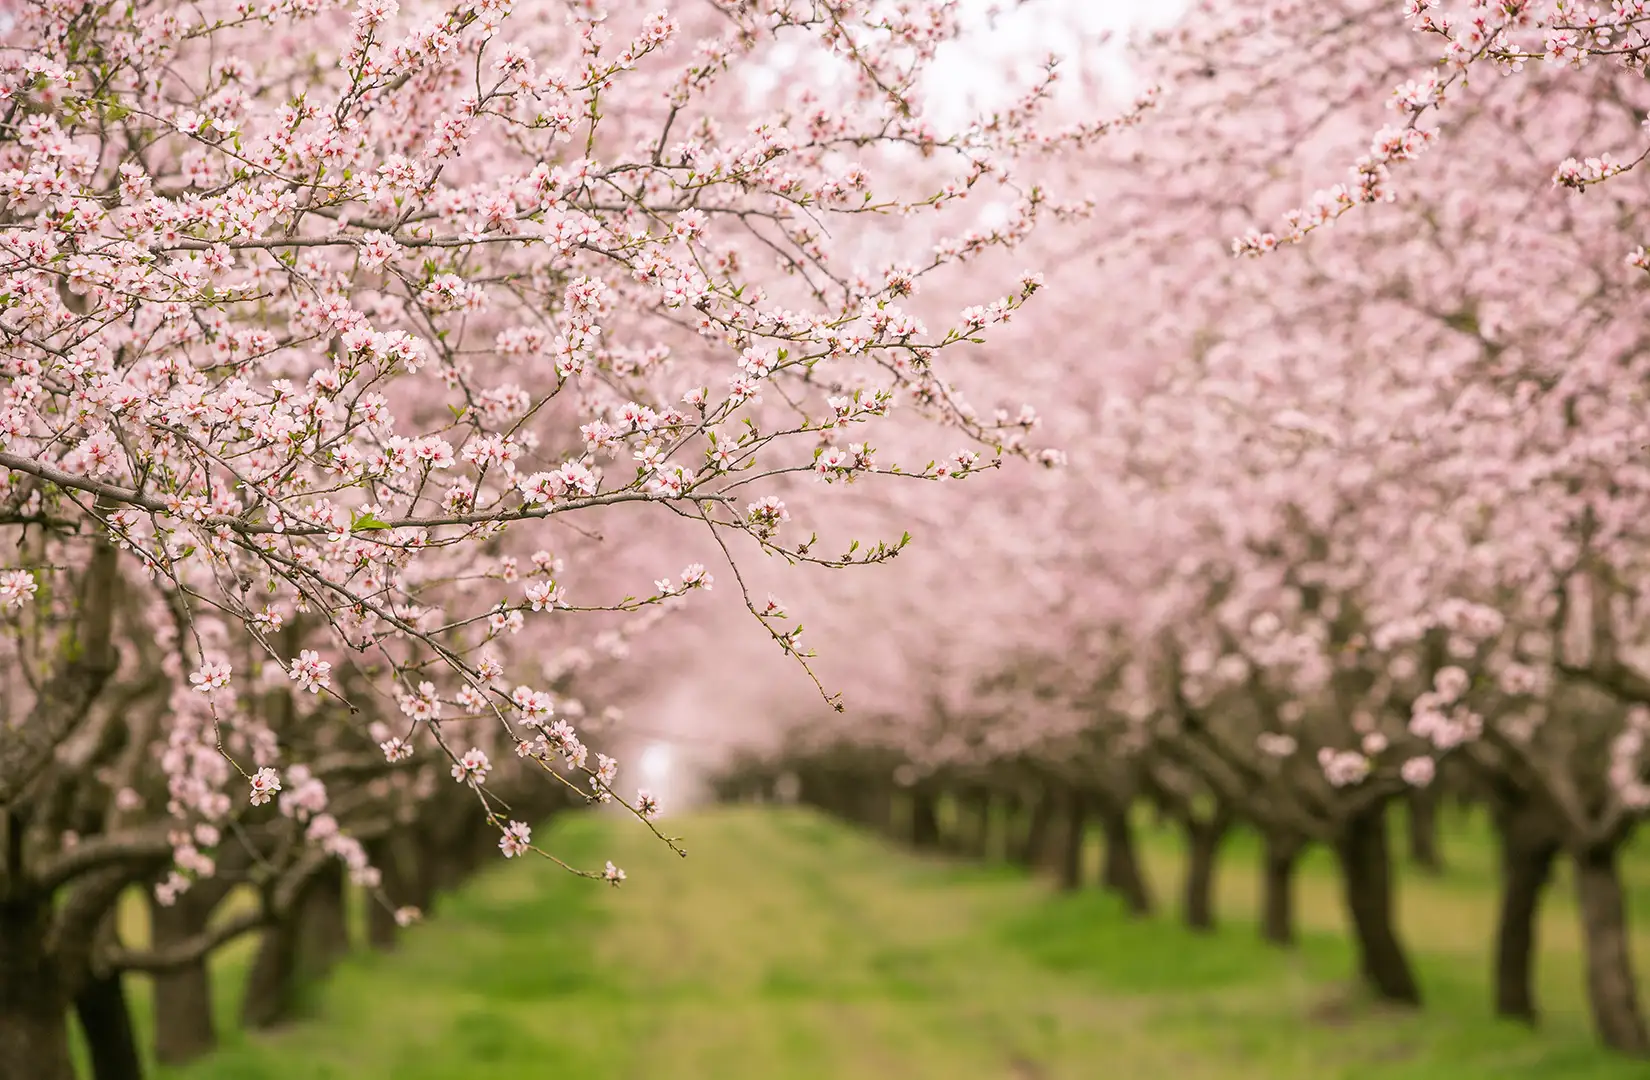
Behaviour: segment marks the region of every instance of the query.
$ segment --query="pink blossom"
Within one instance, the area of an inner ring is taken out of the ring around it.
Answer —
[[[506,858],[523,854],[528,850],[531,842],[531,829],[527,824],[512,820],[504,829],[499,841],[499,848]]]
[[[0,599],[8,610],[15,610],[21,608],[35,596],[38,586],[33,574],[25,570],[9,570],[0,573]]]
[[[452,767],[451,772],[452,777],[461,783],[476,785],[485,784],[487,773],[491,771],[492,767],[487,755],[478,748],[471,748],[462,755]]]
[[[209,694],[229,685],[232,668],[227,661],[206,662],[190,676],[190,681],[198,693]]]
[[[258,770],[251,780],[251,805],[258,806],[267,804],[274,794],[282,790],[281,780],[275,770],[269,767],[263,767]]]

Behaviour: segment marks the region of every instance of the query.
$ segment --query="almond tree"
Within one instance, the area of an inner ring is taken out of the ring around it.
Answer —
[[[512,748],[550,785],[625,804],[650,822],[650,799],[618,799],[615,762],[588,749],[546,669],[507,642],[539,622],[574,626],[551,637],[581,647],[714,582],[736,587],[751,553],[832,569],[885,561],[904,546],[899,537],[828,550],[785,526],[825,485],[965,478],[1009,456],[1038,457],[1019,414],[975,408],[948,369],[948,356],[1018,310],[1043,284],[1034,272],[961,274],[985,252],[1013,250],[1043,222],[1082,212],[1038,182],[1040,163],[1134,120],[1044,123],[1055,64],[1014,73],[1015,101],[946,132],[922,121],[923,72],[960,27],[954,4],[700,0],[675,13],[576,0],[514,12],[509,2],[108,4],[57,1],[8,9],[0,63],[0,468],[0,523],[15,538],[0,585],[16,633],[14,709],[0,753],[0,808],[6,812],[0,1075],[66,1077],[64,947],[89,943],[67,919],[102,920],[121,880],[156,872],[171,898],[218,867],[205,846],[265,807],[286,857],[268,887],[275,908],[297,896],[297,871],[340,860],[375,885],[368,844],[398,821],[372,784],[384,767],[432,757],[495,830],[503,853],[544,852],[486,781]],[[142,808],[142,842],[118,829],[62,850],[48,805],[102,759],[91,732],[107,730],[166,800]],[[873,441],[909,414],[950,433],[945,456],[903,469]],[[919,211],[944,224],[941,234],[854,267],[866,236]],[[144,625],[172,626],[161,663],[181,664],[140,710],[124,707],[143,679]],[[648,569],[641,588],[603,572],[608,547],[578,548],[578,534],[632,538]],[[740,589],[745,606],[783,652],[804,661],[793,622]],[[955,282],[948,311],[923,320],[901,305],[923,280]],[[101,899],[65,904],[62,890],[97,881]],[[774,76],[771,93],[750,95],[749,76]],[[118,846],[120,874],[94,872]],[[622,869],[576,868],[617,884]]]

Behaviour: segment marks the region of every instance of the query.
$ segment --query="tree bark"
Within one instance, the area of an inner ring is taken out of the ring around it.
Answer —
[[[966,829],[966,812],[961,795],[953,786],[936,792],[934,798],[939,835],[937,845],[940,850],[953,855],[960,855],[963,850],[963,836]]]
[[[299,976],[306,982],[317,980],[328,974],[338,961],[348,954],[351,948],[346,907],[346,872],[342,861],[331,858],[309,883],[298,907]]]
[[[1498,820],[1501,864],[1501,899],[1498,916],[1494,975],[1496,1016],[1534,1024],[1539,1016],[1533,987],[1539,909],[1559,848],[1558,840],[1536,820]]]
[[[457,816],[460,812],[455,806],[431,824],[427,832],[428,840],[426,848],[431,875],[430,886],[432,904],[443,893],[454,889],[462,882],[465,872],[463,850],[468,833],[463,820]]]
[[[1104,856],[1102,870],[1102,887],[1122,897],[1131,913],[1137,916],[1149,916],[1154,905],[1137,854],[1127,806],[1105,801],[1098,806],[1104,840]]]
[[[978,859],[987,855],[992,808],[990,792],[982,789],[968,789],[960,799],[960,850],[963,855]]]
[[[1343,890],[1359,958],[1360,976],[1379,999],[1396,1004],[1420,1005],[1421,992],[1397,932],[1386,806],[1382,803],[1347,820],[1335,848],[1341,871]]]
[[[174,1066],[192,1061],[213,1050],[217,1044],[208,960],[204,959],[153,974],[154,1051],[157,1062]],[[152,944],[158,948],[189,939],[205,927],[220,897],[211,894],[213,882],[199,882],[179,896],[171,907],[158,904],[151,896],[149,905]]]
[[[143,1080],[143,1070],[122,977],[117,973],[88,976],[76,996],[74,1006],[85,1040],[94,1080]]]
[[[1030,800],[1029,814],[1025,830],[1012,850],[1012,861],[1031,868],[1046,849],[1056,810],[1052,793],[1045,790],[1037,792]]]
[[[496,833],[494,829],[478,811],[465,814],[463,831],[455,851],[458,875],[454,885],[461,885],[475,875],[486,861],[497,856]]]
[[[302,991],[325,975],[349,949],[343,890],[344,874],[342,863],[330,859],[301,888],[292,911],[263,932],[249,979],[242,1012],[243,1026],[256,1029],[272,1027],[293,1019]]]
[[[1608,1048],[1635,1058],[1650,1058],[1650,1036],[1638,1004],[1623,890],[1617,862],[1618,846],[1611,843],[1573,853],[1579,910],[1583,929],[1589,1002],[1598,1036]]]
[[[1086,830],[1086,802],[1081,793],[1075,790],[1067,790],[1062,800],[1064,811],[1058,831],[1058,849],[1055,853],[1054,867],[1058,887],[1063,891],[1075,891],[1083,885],[1083,859]]]
[[[1263,861],[1261,909],[1261,937],[1271,944],[1288,947],[1296,942],[1293,884],[1295,869],[1304,846],[1300,838],[1292,834],[1269,829],[1263,836]]]
[[[410,865],[409,880],[411,889],[408,902],[426,916],[432,913],[435,905],[439,871],[436,863],[438,857],[428,830],[421,826],[415,826],[410,835],[409,852]]]
[[[408,830],[399,829],[376,841],[369,848],[370,860],[382,873],[381,890],[385,898],[370,894],[366,898],[367,914],[366,927],[368,946],[381,951],[393,950],[397,944],[400,928],[395,920],[394,910],[402,906],[418,906],[418,872],[415,839]]]
[[[1193,815],[1188,815],[1182,823],[1186,838],[1188,856],[1182,902],[1183,921],[1188,928],[1200,932],[1213,931],[1215,924],[1213,893],[1219,848],[1228,831],[1229,821],[1224,812],[1218,811],[1205,821]]]
[[[855,801],[857,822],[866,829],[875,833],[886,835],[891,814],[891,805],[887,790],[884,786],[867,781],[859,785]]]
[[[852,794],[841,776],[834,771],[822,771],[804,783],[804,792],[811,797],[808,801],[832,817],[841,820],[850,818],[852,814]]]
[[[392,898],[388,904],[378,894],[368,893],[364,899],[366,910],[366,944],[372,950],[382,952],[393,952],[398,944],[400,928],[395,918],[395,911],[398,906]],[[383,865],[375,861],[375,865]],[[391,896],[386,890],[386,896]]]
[[[1017,862],[1021,823],[1026,819],[1027,803],[1021,791],[1011,788],[1002,793],[997,801],[998,810],[988,837],[988,857],[1007,862]]]
[[[294,969],[296,932],[295,917],[290,914],[277,920],[260,933],[258,948],[249,974],[241,1012],[242,1026],[251,1029],[271,1028],[289,1018],[295,1007]]]
[[[875,785],[871,798],[872,813],[869,824],[876,833],[885,838],[891,838],[894,834],[894,811],[895,801],[893,788],[885,781],[880,781]]]
[[[50,918],[50,899],[27,891],[20,895],[0,896],[0,1080],[74,1080],[69,1049],[67,1006],[58,971],[43,947]]]
[[[1406,815],[1410,863],[1428,874],[1442,874],[1444,867],[1439,840],[1439,819],[1440,797],[1436,787],[1411,789],[1406,798]]]
[[[911,817],[910,828],[910,841],[917,849],[929,849],[939,846],[940,834],[935,797],[932,793],[921,789],[913,789],[910,794]]]

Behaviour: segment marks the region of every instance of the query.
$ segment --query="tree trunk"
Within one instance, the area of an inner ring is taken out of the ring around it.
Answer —
[[[409,878],[410,890],[408,904],[417,907],[426,917],[432,913],[436,902],[436,890],[440,872],[437,864],[438,856],[427,828],[415,827],[410,833],[408,849],[410,864]]]
[[[241,1025],[250,1029],[270,1028],[286,1020],[295,1008],[294,964],[296,947],[295,917],[289,914],[266,927],[259,936],[259,943],[250,972],[242,1006]]]
[[[331,858],[309,883],[298,905],[298,972],[300,979],[307,983],[321,979],[351,950],[346,903],[346,872],[342,861]]]
[[[365,899],[367,911],[366,930],[368,947],[375,951],[386,952],[394,951],[398,944],[400,927],[395,918],[395,907],[387,906],[378,896],[369,894]]]
[[[988,857],[1005,862],[1015,862],[1019,838],[1020,825],[1026,815],[1026,800],[1019,791],[1011,788],[1001,794],[996,801],[996,812],[988,833]]]
[[[1281,946],[1292,946],[1296,941],[1294,909],[1293,877],[1303,846],[1299,836],[1269,829],[1263,836],[1263,863],[1261,909],[1261,934],[1264,941]]]
[[[143,1080],[143,1070],[121,974],[89,975],[76,996],[75,1009],[85,1040],[94,1080]]]
[[[1406,798],[1406,815],[1410,861],[1417,868],[1429,874],[1441,874],[1444,868],[1439,841],[1439,819],[1440,797],[1436,787],[1411,789]]]
[[[447,811],[447,815],[432,822],[426,833],[428,839],[426,847],[431,874],[430,887],[432,904],[442,892],[453,890],[462,882],[464,875],[463,849],[466,832],[462,820],[455,817],[461,812],[455,807]]]
[[[1052,794],[1046,791],[1039,791],[1030,798],[1029,815],[1025,830],[1012,852],[1013,861],[1027,867],[1031,867],[1046,849],[1056,809]]]
[[[155,1059],[162,1064],[177,1065],[196,1060],[217,1046],[208,962],[204,957],[197,962],[153,974],[154,1044]],[[200,882],[180,895],[172,906],[162,906],[150,898],[149,911],[152,944],[159,948],[188,939],[205,928],[219,897],[204,894],[213,883]]]
[[[894,837],[894,817],[895,797],[893,788],[887,782],[878,782],[873,792],[873,816],[871,822],[873,829],[884,838]]]
[[[1538,1016],[1534,987],[1534,976],[1539,908],[1560,845],[1536,819],[1527,822],[1498,820],[1501,862],[1501,899],[1498,916],[1494,974],[1496,1015],[1533,1024]]]
[[[857,823],[871,832],[886,835],[891,812],[890,802],[886,788],[879,784],[866,782],[859,786],[855,800]]]
[[[854,795],[848,784],[841,775],[833,771],[821,775],[819,779],[816,805],[830,816],[840,820],[851,819]]]
[[[1612,843],[1573,854],[1579,908],[1584,938],[1588,996],[1598,1036],[1607,1047],[1634,1058],[1650,1057],[1650,1037],[1638,1005],[1623,891],[1617,863],[1617,846]]]
[[[1075,790],[1068,790],[1063,799],[1065,812],[1058,833],[1059,845],[1055,860],[1056,882],[1061,891],[1075,891],[1083,885],[1083,859],[1086,830],[1086,805],[1081,793]]]
[[[1100,815],[1104,841],[1104,857],[1102,871],[1102,884],[1104,888],[1121,896],[1132,914],[1139,916],[1150,915],[1153,905],[1149,889],[1137,857],[1127,804],[1119,805],[1107,801],[1100,804]]]
[[[1395,1004],[1420,1005],[1420,991],[1404,949],[1397,934],[1386,808],[1384,803],[1347,820],[1336,846],[1346,904],[1359,957],[1360,974],[1366,985],[1381,999]]]
[[[455,853],[457,861],[458,877],[454,884],[461,885],[475,875],[485,862],[499,856],[496,846],[497,836],[496,831],[479,812],[472,812],[464,816],[464,827]]]
[[[69,1049],[67,1007],[56,966],[43,950],[51,911],[49,899],[36,893],[0,897],[0,1080],[74,1080]]]
[[[366,896],[367,916],[366,930],[368,945],[375,950],[387,951],[395,949],[400,929],[394,918],[395,909],[408,905],[416,906],[418,889],[414,837],[407,830],[397,830],[373,843],[369,848],[370,862],[380,869],[382,898],[371,893]]]
[[[961,816],[961,831],[960,850],[965,855],[979,860],[987,855],[992,811],[990,791],[970,788],[960,802]]]
[[[1193,813],[1182,823],[1186,837],[1188,858],[1182,903],[1182,914],[1185,925],[1194,931],[1205,932],[1213,930],[1215,925],[1213,890],[1219,848],[1228,830],[1228,821],[1224,813],[1217,811],[1209,820],[1200,820]]]
[[[965,823],[966,812],[961,797],[954,788],[947,788],[935,794],[936,820],[939,827],[938,848],[951,855],[961,855],[963,847],[962,838],[966,828]]]
[[[910,842],[918,849],[929,849],[939,846],[940,835],[935,798],[932,793],[918,789],[913,789],[910,796],[911,814]]]
[[[349,943],[344,904],[344,871],[340,861],[329,859],[302,887],[292,911],[263,932],[251,972],[243,1005],[243,1026],[256,1029],[272,1027],[293,1018],[302,992],[325,975],[348,950]]]

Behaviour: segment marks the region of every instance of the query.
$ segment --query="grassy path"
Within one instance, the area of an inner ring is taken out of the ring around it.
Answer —
[[[557,848],[588,862],[611,856],[632,874],[622,891],[594,888],[543,865],[500,865],[411,935],[396,956],[362,956],[345,965],[316,1001],[319,1018],[274,1036],[232,1039],[225,1051],[199,1066],[166,1074],[179,1080],[733,1080],[1296,1080],[1535,1080],[1603,1080],[1644,1074],[1590,1048],[1569,937],[1550,934],[1543,996],[1554,1017],[1540,1036],[1482,1019],[1488,893],[1450,880],[1406,897],[1409,929],[1434,1006],[1419,1016],[1384,1016],[1343,1004],[1334,980],[1349,968],[1322,879],[1302,882],[1305,923],[1325,926],[1294,956],[1260,946],[1246,924],[1201,940],[1163,922],[1132,924],[1102,895],[1055,898],[1014,872],[918,860],[801,811],[719,810],[679,823],[693,857],[680,861],[625,823],[591,816],[564,821],[552,831]],[[1248,860],[1238,856],[1227,867],[1228,910],[1242,905]]]

